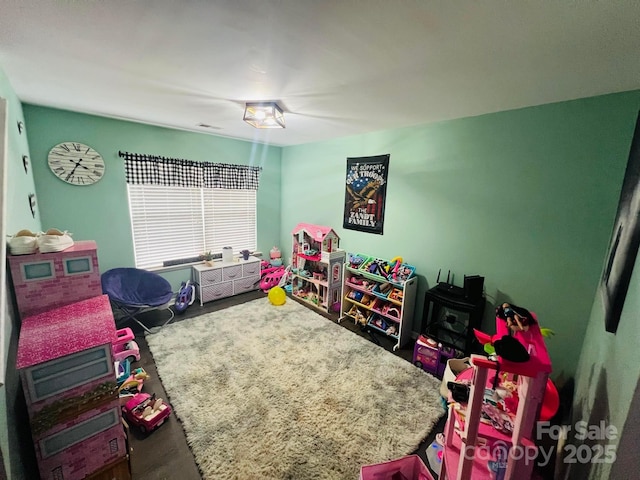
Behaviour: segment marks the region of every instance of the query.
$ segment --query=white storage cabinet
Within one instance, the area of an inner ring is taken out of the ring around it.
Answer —
[[[211,266],[200,264],[192,266],[192,280],[196,286],[196,293],[201,306],[207,302],[220,299],[258,289],[260,280],[260,258],[251,256],[246,260],[240,259],[231,262],[217,261]]]

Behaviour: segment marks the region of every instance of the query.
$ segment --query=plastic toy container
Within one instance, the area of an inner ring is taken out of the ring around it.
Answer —
[[[386,260],[373,257],[370,257],[360,266],[359,271],[361,272],[365,272],[375,276],[383,279],[386,278],[386,273],[382,270],[388,263]]]
[[[401,458],[377,464],[362,466],[359,479],[362,480],[393,480],[397,478],[409,480],[435,480],[424,463],[418,455],[410,455]]]
[[[390,274],[389,279],[392,283],[401,284],[413,277],[415,275],[416,267],[408,264],[403,263],[400,267],[398,272],[395,278]]]
[[[386,283],[377,283],[373,289],[372,293],[377,296],[381,298],[386,299],[391,291],[393,289],[388,282],[384,282]],[[388,284],[388,287],[383,286]]]
[[[352,269],[356,270],[358,269],[369,260],[370,256],[358,253],[349,253],[347,256],[347,266]]]

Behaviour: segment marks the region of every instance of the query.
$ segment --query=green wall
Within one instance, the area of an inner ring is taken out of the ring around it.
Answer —
[[[7,183],[7,190],[2,193],[6,207],[5,218],[7,234],[16,234],[20,229],[40,230],[40,218],[38,213],[33,217],[29,206],[28,195],[36,192],[31,167],[25,172],[22,159],[23,155],[30,156],[27,138],[31,134],[27,128],[20,134],[17,127],[19,121],[26,125],[21,104],[3,70],[0,67],[0,97],[7,99],[8,117],[8,139],[6,163]],[[5,384],[0,389],[0,445],[7,478],[19,479],[25,476],[22,456],[25,452],[20,447],[31,439],[20,438],[17,426],[26,420],[26,413],[15,363],[17,340],[19,329],[19,318],[13,307],[11,295],[8,295],[5,302],[7,309],[4,313],[4,325],[0,325],[4,330],[4,343],[2,353],[5,360]],[[1,294],[5,295],[11,291],[10,278],[7,279],[8,284]]]
[[[282,178],[282,246],[290,248],[290,231],[299,220],[333,226],[341,237],[341,248],[388,258],[399,255],[417,267],[420,283],[414,326],[417,330],[422,311],[424,289],[434,286],[438,270],[454,272],[456,285],[461,285],[464,274],[484,274],[488,301],[483,328],[493,331],[493,307],[507,300],[535,311],[543,325],[556,330],[556,336],[548,342],[556,376],[574,374],[617,207],[618,198],[640,99],[640,92],[629,92],[432,124],[355,136],[283,149]],[[346,157],[366,156],[390,153],[384,235],[375,235],[342,229]]]
[[[118,151],[151,154],[174,158],[258,166],[262,167],[258,197],[258,248],[265,252],[278,242],[280,229],[280,148],[208,135],[176,130],[25,104],[24,111],[31,135],[29,140],[33,159],[35,179],[44,230],[53,227],[72,232],[75,240],[96,240],[101,271],[116,267],[134,266],[133,246],[125,179],[124,160],[118,156]],[[104,178],[92,186],[72,186],[56,178],[48,168],[47,155],[51,147],[63,141],[77,141],[91,146],[103,155],[106,165]],[[182,282],[190,277],[190,269],[159,272],[168,279],[176,292]]]
[[[579,361],[576,376],[574,408],[571,421],[572,427],[578,421],[584,420],[590,425],[598,425],[603,420],[606,426],[613,425],[617,430],[616,439],[595,439],[587,444],[615,445],[617,450],[617,459],[615,465],[604,463],[579,463],[570,465],[571,478],[598,479],[605,478],[624,479],[637,477],[640,465],[636,451],[638,438],[640,437],[640,415],[637,411],[640,407],[640,362],[638,361],[637,350],[640,343],[640,294],[640,256],[637,256],[618,328],[615,334],[606,332],[604,326],[604,308],[600,291],[595,295]],[[576,445],[583,443],[570,437]],[[604,255],[600,261],[604,267],[605,259]]]
[[[607,426],[614,425],[619,434],[616,439],[594,442],[606,445],[617,445],[626,434],[632,438],[632,445],[636,446],[639,433],[637,423],[628,428],[627,423],[632,403],[638,407],[639,398],[637,389],[640,376],[640,362],[638,362],[637,350],[640,343],[640,326],[638,320],[640,316],[640,263],[640,255],[635,264],[619,326],[615,335],[604,331],[604,313],[601,295],[596,295],[591,312],[576,374],[574,409],[571,421],[572,427],[577,421],[584,420],[590,425],[597,425],[603,420]],[[605,463],[579,464],[571,465],[571,478],[596,479],[608,478],[612,465]],[[610,478],[632,478],[637,475],[639,464],[637,454],[632,455],[630,461],[623,456],[626,452],[618,451],[617,473]],[[584,442],[572,441],[577,445]]]

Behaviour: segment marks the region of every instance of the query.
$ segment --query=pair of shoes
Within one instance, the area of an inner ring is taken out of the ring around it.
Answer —
[[[36,252],[38,247],[37,242],[37,235],[29,230],[23,229],[18,232],[14,235],[10,237],[8,244],[10,255],[17,255],[32,254]]]
[[[8,244],[10,255],[21,255],[37,253],[38,249],[41,253],[57,252],[62,251],[75,244],[68,232],[53,228],[44,233],[34,233],[26,229],[22,230],[10,237]]]
[[[41,233],[37,238],[37,242],[40,253],[58,252],[66,249],[74,245],[74,241],[71,237],[71,234],[66,231],[63,232],[57,229],[53,228]]]

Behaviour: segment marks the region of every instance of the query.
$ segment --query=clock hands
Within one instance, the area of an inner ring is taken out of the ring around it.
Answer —
[[[75,169],[79,166],[80,166],[85,169],[89,170],[90,168],[84,165],[81,165],[81,163],[83,160],[84,159],[79,159],[78,163],[77,161],[76,163],[73,159],[69,159],[69,161],[75,164],[77,166],[73,168]]]
[[[75,165],[71,172],[67,175],[66,179],[67,181],[74,176],[74,174],[77,168],[80,166],[88,170],[90,170],[89,168],[84,165],[81,165],[81,163],[83,159],[79,159],[76,163],[73,159],[69,159],[69,161],[75,164]]]

